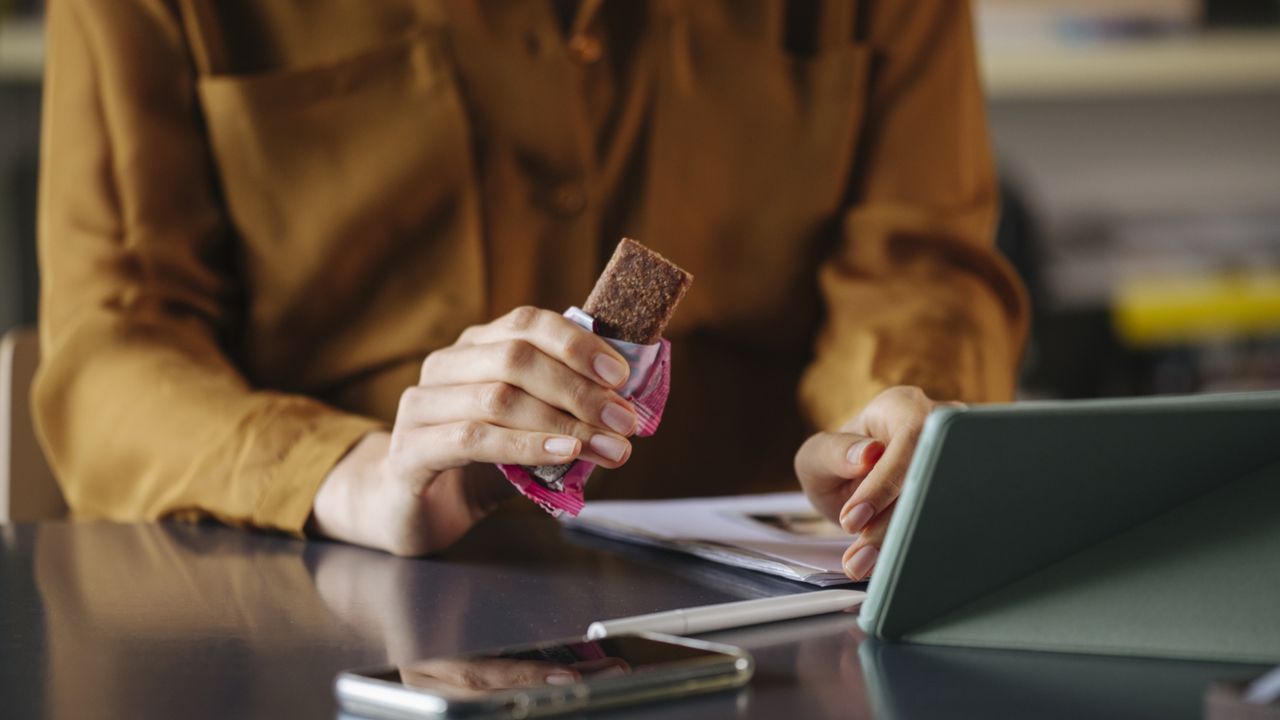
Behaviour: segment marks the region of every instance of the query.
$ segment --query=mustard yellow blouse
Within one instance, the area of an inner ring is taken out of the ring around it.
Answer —
[[[1028,316],[1022,286],[991,246],[997,196],[967,5],[956,0],[877,2],[726,0],[583,3],[567,28],[550,2],[368,0],[51,0],[40,209],[43,364],[33,396],[39,430],[75,514],[120,519],[197,515],[300,534],[323,476],[360,436],[392,421],[400,392],[416,380],[421,359],[473,325],[525,303],[559,310],[582,301],[617,238],[634,236],[694,272],[696,279],[669,332],[675,347],[673,393],[659,435],[639,442],[628,467],[592,478],[595,496],[663,496],[746,491],[792,484],[791,456],[811,428],[835,426],[886,385],[919,384],[938,399],[1010,399]]]

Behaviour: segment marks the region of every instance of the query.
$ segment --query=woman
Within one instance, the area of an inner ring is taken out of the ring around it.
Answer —
[[[821,512],[859,535],[846,556],[851,577],[868,575],[923,419],[936,402],[1007,400],[1026,329],[1021,285],[990,245],[997,198],[966,6],[956,2],[549,2],[132,0],[121,3],[55,0],[50,6],[41,211],[43,365],[34,395],[39,428],[70,505],[80,515],[122,519],[211,516],[227,523],[322,535],[408,555],[443,549],[511,492],[490,463],[548,464],[582,456],[611,469],[592,479],[591,496],[672,496],[786,487],[793,469]],[[637,238],[693,272],[696,282],[672,323],[674,390],[659,433],[631,452],[632,408],[612,390],[622,382],[615,353],[556,314],[583,299],[611,246],[623,235]]]

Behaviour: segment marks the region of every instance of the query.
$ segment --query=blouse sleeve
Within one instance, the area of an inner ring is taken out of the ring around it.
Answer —
[[[39,433],[74,514],[123,520],[210,516],[229,523],[302,533],[319,483],[350,446],[380,423],[341,412],[312,399],[252,388],[228,354],[226,341],[236,333],[238,306],[232,235],[220,203],[194,91],[194,73],[178,19],[158,2],[63,0],[50,3],[40,182],[39,240],[42,275],[41,338],[43,361],[32,396]]]
[[[932,0],[908,3],[871,3],[866,35],[876,58],[854,202],[843,218],[843,244],[821,268],[818,279],[826,308],[826,321],[817,341],[815,358],[800,381],[800,402],[816,426],[834,429],[882,390],[893,385],[920,385],[933,399],[978,402],[1011,399],[1028,323],[1028,304],[1019,278],[993,247],[998,195],[967,3],[954,0]]]

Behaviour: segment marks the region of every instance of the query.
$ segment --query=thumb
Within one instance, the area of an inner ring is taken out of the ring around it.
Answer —
[[[858,480],[866,476],[885,450],[884,444],[871,438],[853,433],[824,433],[816,433],[808,439],[796,455],[795,464],[796,473],[804,489],[811,494],[825,494],[837,490],[852,480]]]

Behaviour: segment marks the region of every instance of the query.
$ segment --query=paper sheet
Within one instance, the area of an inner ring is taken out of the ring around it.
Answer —
[[[595,501],[588,503],[577,518],[560,518],[566,526],[625,541],[681,551],[718,562],[824,586],[851,582],[840,568],[843,553],[854,539],[817,514],[803,494],[802,492],[657,501]]]

